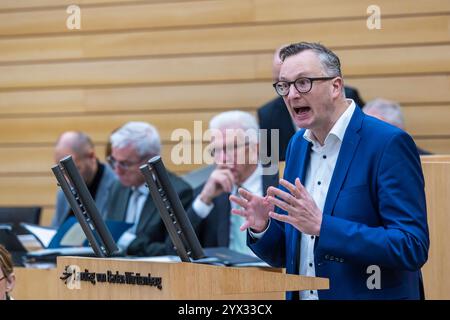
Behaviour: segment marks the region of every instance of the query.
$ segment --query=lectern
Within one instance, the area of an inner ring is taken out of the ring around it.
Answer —
[[[329,289],[328,279],[285,274],[279,269],[248,267],[225,267],[195,263],[175,262],[151,262],[132,259],[111,258],[58,257],[57,266],[57,275],[54,280],[56,284],[57,299],[87,299],[91,300],[102,299],[110,300],[121,299],[131,299],[135,300],[150,299],[218,299],[285,299],[285,291],[320,289]]]

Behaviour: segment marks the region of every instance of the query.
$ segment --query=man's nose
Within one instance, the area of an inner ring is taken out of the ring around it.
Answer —
[[[289,91],[287,97],[292,99],[293,98],[297,98],[301,97],[301,93],[297,90],[294,84],[295,83],[291,83],[289,87]]]
[[[124,173],[124,169],[120,166],[116,164],[114,168],[114,171],[117,173],[115,174],[122,175]]]

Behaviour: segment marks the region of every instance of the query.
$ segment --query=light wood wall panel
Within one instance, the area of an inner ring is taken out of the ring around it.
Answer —
[[[319,41],[332,48],[364,46],[369,47],[449,43],[450,39],[448,28],[450,16],[442,14],[426,16],[407,16],[399,18],[387,17],[383,19],[382,30],[368,30],[365,19],[352,20],[301,22],[283,24],[223,26],[208,28],[149,30],[142,30],[112,33],[92,33],[87,34],[72,32],[52,36],[48,35],[21,38],[7,37],[1,40],[2,55],[0,61],[69,59],[138,56],[227,53],[254,51],[273,51],[276,47],[286,43],[296,42],[300,39],[306,41]],[[296,32],[286,32],[292,29]]]
[[[65,62],[26,64],[0,65],[0,85],[4,88],[39,87],[46,86],[50,87],[92,85],[127,85],[139,83],[186,83],[202,81],[233,81],[270,80],[272,54],[243,54],[217,55],[205,57],[194,57],[142,58],[98,61],[94,60],[78,62]],[[415,46],[407,49],[403,48],[348,49],[336,50],[342,61],[344,75],[354,77],[392,75],[401,75],[425,73],[450,73],[450,45],[437,45],[435,46]],[[36,75],[30,79],[29,74]],[[405,50],[409,53],[405,57]]]
[[[44,206],[43,224],[49,224],[53,210],[56,185],[49,169],[52,163],[53,143],[63,130],[83,130],[92,136],[102,156],[109,132],[129,120],[141,120],[153,123],[160,131],[163,142],[163,155],[170,170],[181,174],[198,167],[198,164],[176,165],[170,161],[170,151],[176,142],[170,140],[171,132],[178,127],[193,131],[193,120],[202,120],[204,129],[211,117],[221,111],[239,109],[255,112],[260,105],[275,97],[271,82],[271,59],[273,50],[282,44],[300,41],[319,41],[335,50],[341,58],[346,84],[357,87],[365,101],[380,97],[399,101],[404,108],[407,129],[422,148],[439,153],[450,153],[450,32],[450,2],[446,0],[413,1],[405,0],[395,1],[381,0],[376,3],[381,8],[382,30],[368,30],[366,23],[368,6],[374,3],[369,0],[325,0],[318,2],[295,0],[183,0],[173,1],[151,0],[77,0],[82,10],[81,30],[67,30],[65,24],[68,15],[65,10],[72,0],[2,0],[0,4],[0,205],[27,204]]]
[[[210,111],[208,112],[175,112],[170,114],[164,113],[107,114],[97,115],[81,115],[20,118],[0,118],[0,126],[5,132],[0,137],[0,145],[26,144],[31,141],[36,144],[52,144],[60,134],[69,128],[76,130],[89,132],[94,141],[101,144],[106,142],[111,132],[126,122],[139,120],[151,123],[157,127],[163,142],[167,143],[174,140],[173,134],[176,129],[185,129],[191,132],[194,139],[194,121],[202,124],[202,130],[206,130],[210,119],[217,113]],[[415,106],[409,106],[403,109],[407,119],[406,128],[413,136],[450,136],[450,128],[447,124],[450,117],[450,103],[449,105]],[[107,122],[101,120],[105,117],[109,118]]]
[[[44,145],[4,147],[0,148],[0,157],[2,160],[2,165],[0,168],[0,179],[3,177],[12,177],[19,176],[24,177],[28,176],[31,178],[38,176],[53,176],[51,168],[55,163],[53,155],[54,151],[53,145],[48,145]],[[193,164],[184,164],[181,166],[177,164],[182,161],[173,162],[170,155],[179,149],[173,147],[181,143],[178,141],[166,143],[162,150],[162,154],[166,167],[175,173],[182,174],[199,167],[201,164],[191,163]],[[96,154],[101,161],[105,161],[105,144],[96,144]],[[197,148],[201,147],[204,151],[208,147],[207,143],[198,142]],[[192,142],[190,146],[191,153],[195,146]],[[191,159],[194,161],[192,155]]]
[[[321,1],[320,5],[307,1],[302,2],[301,10],[295,10],[300,2],[295,0],[278,0],[275,6],[273,0],[233,0],[211,1],[146,1],[131,2],[123,1],[103,1],[76,1],[83,13],[82,32],[143,29],[206,26],[228,24],[261,23],[321,19],[332,19],[367,18],[367,7],[373,4],[370,0],[360,1],[346,0],[340,1],[340,5],[336,6],[332,0]],[[12,3],[1,3],[0,9],[10,9],[5,12],[0,12],[0,35],[46,34],[66,32],[65,20],[68,15],[64,9],[72,2],[62,1],[46,1],[38,1],[41,6],[47,4],[56,8],[43,7],[40,11],[34,0],[35,10],[29,11],[23,10],[15,11]],[[450,4],[444,0],[420,1],[411,1],[405,0],[393,2],[386,0],[379,0],[376,4],[381,7],[383,15],[388,16],[394,15],[436,13],[446,12],[450,11]],[[26,8],[28,4],[20,4],[24,1],[17,1],[16,8]],[[116,4],[112,6],[98,5],[103,3]],[[332,6],[332,10],[323,10]]]

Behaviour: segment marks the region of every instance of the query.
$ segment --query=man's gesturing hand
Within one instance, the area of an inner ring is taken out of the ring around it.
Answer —
[[[269,212],[274,210],[274,206],[267,201],[267,199],[253,194],[240,187],[238,191],[241,197],[241,198],[234,195],[229,196],[231,201],[239,205],[243,209],[233,209],[231,213],[239,215],[246,219],[245,223],[240,227],[241,232],[242,231],[248,228],[250,228],[255,232],[259,233],[265,230],[268,224],[269,216]]]
[[[285,192],[275,187],[270,187],[268,190],[268,194],[267,201],[272,204],[287,212],[289,215],[278,214],[272,211],[268,214],[271,218],[291,224],[301,232],[311,235],[319,236],[322,220],[322,213],[316,204],[314,200],[301,183],[299,178],[297,178],[294,185],[283,179],[280,180],[280,184],[286,188],[290,193]]]

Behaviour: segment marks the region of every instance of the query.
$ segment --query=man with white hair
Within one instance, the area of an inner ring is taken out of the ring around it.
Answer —
[[[263,175],[263,168],[258,159],[259,145],[258,141],[259,127],[254,116],[246,112],[240,111],[230,111],[216,115],[210,122],[209,128],[212,133],[211,151],[216,167],[209,177],[205,184],[198,188],[197,196],[188,212],[189,216],[198,235],[201,243],[204,247],[226,247],[241,253],[253,255],[246,244],[246,233],[239,229],[245,220],[240,217],[229,213],[233,207],[228,198],[230,194],[236,194],[238,186],[263,196],[268,187],[278,183],[278,175]]]
[[[398,103],[384,99],[378,98],[368,102],[364,107],[363,110],[365,114],[372,116],[395,126],[403,130],[405,130],[404,118],[401,107]],[[431,154],[431,153],[418,147],[417,148],[420,155],[427,155]]]
[[[161,143],[157,129],[145,122],[128,122],[111,135],[111,154],[108,158],[109,163],[115,171],[120,181],[113,186],[109,198],[109,209],[107,219],[129,222],[134,225],[118,240],[118,246],[125,251],[128,255],[149,256],[166,255],[175,253],[162,220],[145,184],[144,178],[139,168],[154,156],[160,155]],[[188,184],[168,171],[169,178],[181,200],[184,207],[190,205],[192,198],[192,191]]]

